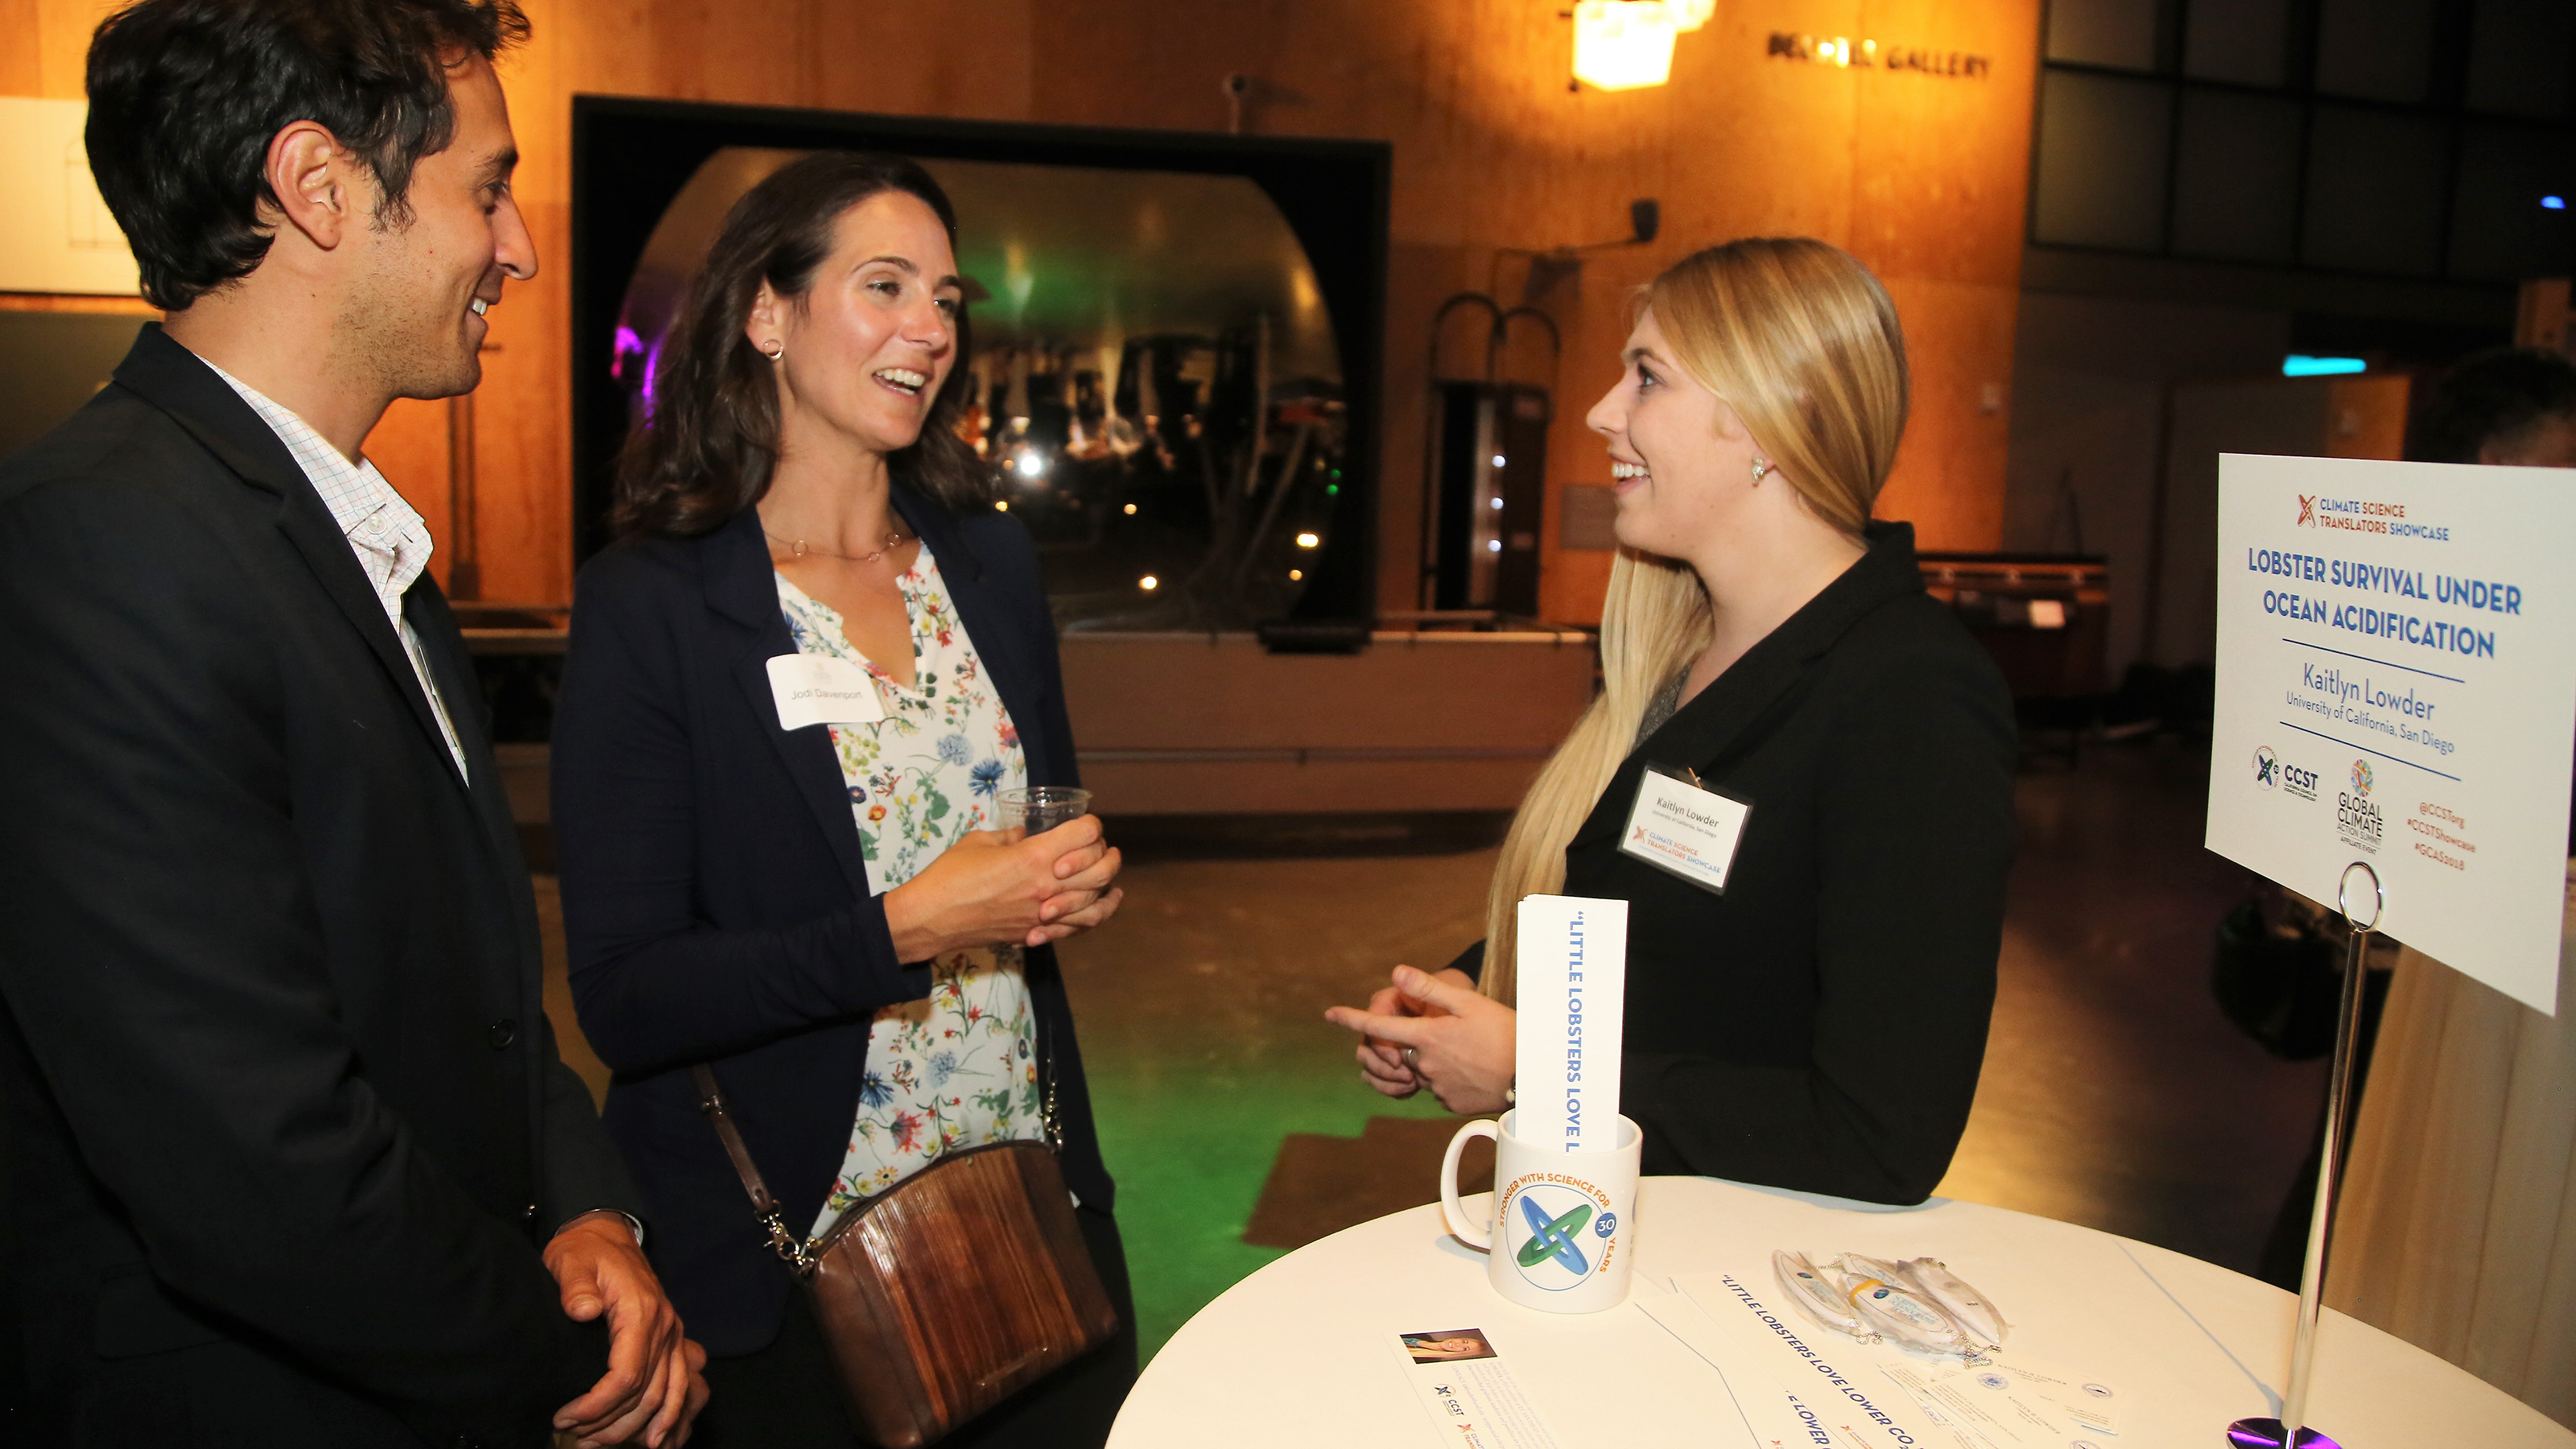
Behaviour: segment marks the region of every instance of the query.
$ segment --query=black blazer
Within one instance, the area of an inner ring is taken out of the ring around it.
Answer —
[[[1621,1104],[1644,1130],[1644,1171],[1716,1176],[1893,1204],[1923,1201],[1942,1177],[1969,1116],[1991,1013],[2012,834],[2015,731],[2009,696],[1991,659],[1920,583],[1910,524],[1871,523],[1866,555],[1633,750],[1567,847],[1565,893],[1631,902]],[[1709,788],[1751,806],[1724,895],[1709,892],[1619,851],[1646,764],[1693,768]],[[1456,963],[1473,973],[1481,945]]]
[[[537,1247],[562,1220],[597,1207],[642,1211],[579,1079],[559,1062],[543,1011],[536,913],[461,638],[435,585],[424,577],[404,601],[465,748],[472,784],[459,776],[401,644],[339,528],[278,438],[219,377],[152,324],[99,396],[0,473],[0,1000],[12,1337],[35,1443],[544,1444],[549,1415],[605,1372],[604,1330],[567,1321]]]
[[[695,1099],[687,1067],[711,1060],[753,1157],[796,1232],[819,1215],[850,1140],[874,1011],[930,994],[928,965],[897,961],[880,898],[870,894],[848,790],[824,726],[780,729],[764,662],[794,651],[755,510],[701,538],[626,542],[582,569],[553,741],[554,810],[574,992],[586,1037],[617,1074],[604,1115],[654,1209],[656,1266],[694,1335],[719,1356],[758,1350],[776,1335],[791,1280],[764,1244],[743,1189]],[[1031,544],[1019,522],[995,511],[960,519],[898,487],[894,504],[936,557],[958,611],[1021,738],[1031,784],[1078,784],[1053,627]],[[1026,953],[1039,1030],[1056,1055],[1067,1183],[1087,1207],[1110,1209],[1113,1189],[1100,1159],[1063,982],[1050,947]]]

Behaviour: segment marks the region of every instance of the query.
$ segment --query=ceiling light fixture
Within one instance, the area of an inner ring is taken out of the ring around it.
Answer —
[[[1608,92],[1667,84],[1677,35],[1701,28],[1713,14],[1714,0],[1580,0],[1571,13],[1575,28],[1573,73],[1576,81]]]

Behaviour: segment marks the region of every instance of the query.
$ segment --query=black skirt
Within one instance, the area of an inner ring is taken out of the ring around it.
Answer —
[[[745,1355],[710,1359],[705,1372],[712,1394],[690,1441],[692,1449],[865,1449],[841,1405],[825,1345],[802,1292],[790,1295],[778,1336],[766,1347]],[[1131,1290],[1118,1229],[1111,1215],[1085,1207],[1075,1211],[1087,1245],[1122,1323],[1111,1343],[997,1406],[941,1443],[940,1449],[1088,1449],[1103,1444],[1137,1372],[1137,1339]]]

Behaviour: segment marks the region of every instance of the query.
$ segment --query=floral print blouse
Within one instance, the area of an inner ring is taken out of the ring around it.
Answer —
[[[849,643],[842,616],[779,574],[776,590],[798,652],[858,663],[875,681],[885,718],[875,723],[830,725],[830,736],[853,807],[871,891],[881,894],[910,879],[968,831],[999,828],[998,793],[1027,784],[1025,759],[1016,729],[984,670],[926,543],[898,582],[911,621],[914,682],[908,689]],[[818,1234],[853,1203],[887,1188],[952,1151],[1001,1141],[1042,1137],[1033,1010],[1017,951],[976,948],[946,953],[933,963],[933,989],[927,998],[880,1008],[873,1023],[852,1135],[831,1193],[812,1231]]]

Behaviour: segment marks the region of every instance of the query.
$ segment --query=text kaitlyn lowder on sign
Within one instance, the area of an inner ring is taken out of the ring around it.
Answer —
[[[2221,464],[2216,680],[2208,846],[2316,900],[2332,905],[2345,866],[2367,860],[2387,892],[2382,931],[2545,1012],[2555,1006],[2571,760],[2576,753],[2576,585],[2564,559],[2576,536],[2576,480],[2557,470],[2228,455]]]

